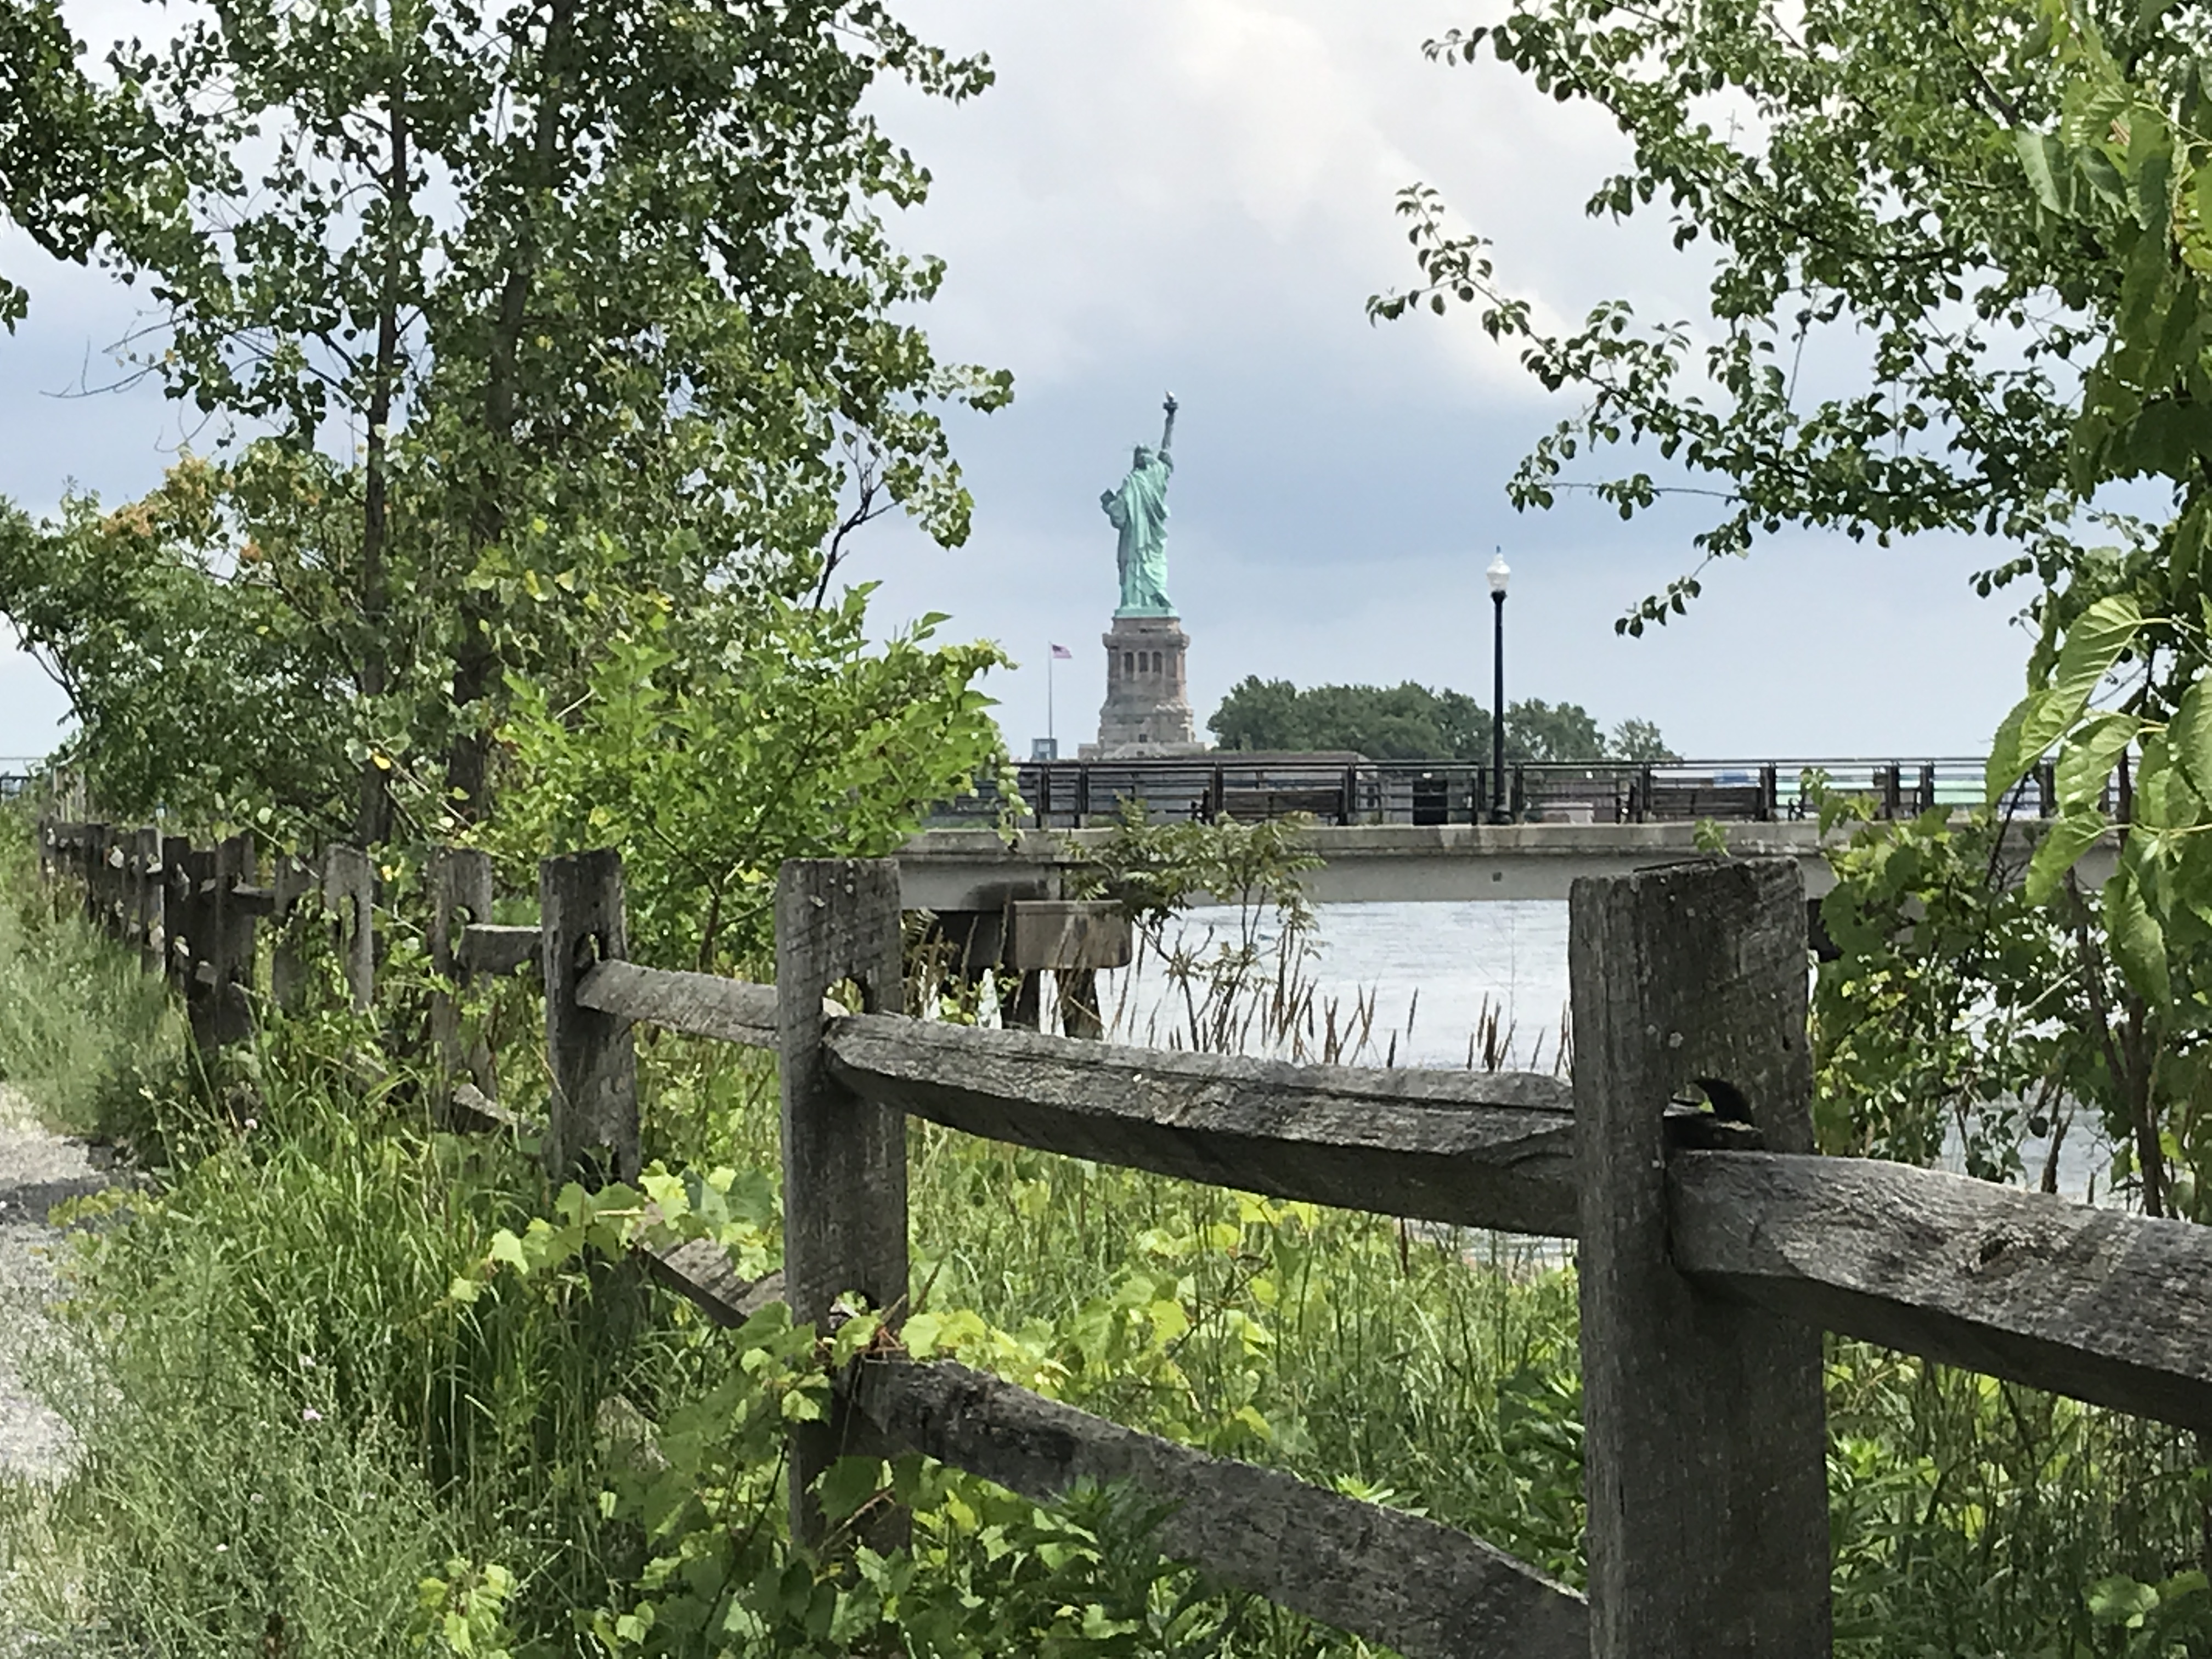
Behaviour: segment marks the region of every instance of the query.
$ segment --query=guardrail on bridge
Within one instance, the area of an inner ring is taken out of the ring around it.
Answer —
[[[1981,803],[1985,762],[1976,757],[1874,761],[1863,758],[1514,763],[1499,777],[1484,764],[1451,761],[1371,761],[1347,756],[1245,756],[1224,751],[1203,757],[1027,763],[1015,769],[1029,825],[1042,828],[1077,828],[1112,821],[1126,801],[1142,801],[1153,819],[1267,819],[1301,811],[1325,823],[1443,824],[1491,822],[1500,805],[1507,821],[1628,823],[1698,821],[1771,822],[1802,818],[1813,812],[1812,780],[1869,799],[1878,817],[1893,817]],[[2005,807],[2016,817],[2051,817],[2057,811],[2053,768],[2046,762],[2014,788]],[[992,819],[1002,803],[987,781],[975,795],[939,807],[930,821],[939,828]],[[2131,802],[2124,763],[2106,785],[2106,810],[2125,820]]]

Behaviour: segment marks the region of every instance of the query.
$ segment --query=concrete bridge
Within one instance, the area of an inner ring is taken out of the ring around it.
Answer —
[[[1024,828],[1010,845],[983,827],[1001,804],[987,793],[940,816],[900,854],[906,906],[947,914],[995,915],[1009,898],[1061,898],[1065,872],[1112,833],[1104,827],[1137,802],[1150,821],[1261,820],[1299,812],[1314,820],[1306,838],[1324,861],[1306,880],[1316,902],[1565,899],[1577,877],[1615,875],[1704,856],[1696,843],[1700,823],[1719,823],[1731,854],[1796,858],[1814,898],[1833,886],[1815,814],[1819,786],[1858,794],[1878,818],[1980,805],[1985,763],[1976,757],[1909,760],[1835,759],[1514,764],[1498,778],[1479,765],[1455,762],[1373,762],[1352,755],[1259,755],[1226,751],[1200,757],[1036,763],[1018,769]],[[2005,805],[2013,819],[2009,849],[2024,864],[2038,823],[2057,809],[2049,763],[2033,771]],[[2105,809],[2124,822],[2132,801],[2124,769],[2107,784]],[[2115,849],[2105,845],[2087,855],[2084,878],[2101,882],[2112,869]],[[1489,822],[1501,797],[1510,822]]]
[[[1577,877],[1619,874],[1707,857],[1696,845],[1697,824],[1547,823],[1497,825],[1315,825],[1305,840],[1324,861],[1305,880],[1316,902],[1565,899]],[[1103,830],[1023,831],[1009,844],[990,831],[939,829],[916,836],[899,853],[903,905],[940,913],[996,913],[1012,898],[1061,898],[1065,873],[1113,833]],[[1794,857],[1804,872],[1808,896],[1818,898],[1833,885],[1817,822],[1802,819],[1726,825],[1727,850],[1731,855]],[[2093,849],[2083,862],[2084,880],[2101,884],[2112,869],[2115,850],[2109,843]],[[2015,822],[2007,849],[2025,863],[2036,825]]]

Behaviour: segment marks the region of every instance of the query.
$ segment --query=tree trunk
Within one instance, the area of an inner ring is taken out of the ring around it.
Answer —
[[[477,589],[465,588],[460,603],[460,636],[457,643],[451,695],[459,723],[449,749],[446,776],[450,805],[472,822],[487,817],[491,808],[490,751],[493,717],[488,706],[502,670],[492,631],[493,601]],[[520,349],[538,262],[538,239],[526,212],[502,285],[489,345],[485,406],[486,436],[496,452],[511,447],[517,417]],[[532,129],[531,199],[552,188],[565,106],[564,62],[573,31],[577,0],[554,0],[548,15],[542,54],[546,75]],[[503,537],[507,526],[497,453],[479,471],[477,501],[469,523],[471,563]]]
[[[396,72],[390,95],[389,166],[385,191],[388,224],[384,289],[380,306],[374,375],[368,415],[361,593],[364,647],[359,678],[362,694],[372,708],[389,690],[390,651],[385,567],[388,535],[388,435],[398,371],[402,235],[409,191],[408,133],[403,81]],[[374,752],[363,763],[354,839],[362,848],[373,848],[389,840],[392,816],[389,774]]]

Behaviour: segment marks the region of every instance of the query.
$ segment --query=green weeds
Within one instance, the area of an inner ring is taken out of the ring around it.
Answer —
[[[495,1231],[526,1220],[535,1176],[512,1152],[419,1133],[369,1112],[293,1113],[281,1135],[259,1124],[204,1124],[198,1150],[163,1192],[97,1200],[109,1224],[76,1233],[65,1346],[51,1364],[48,1391],[83,1450],[59,1504],[74,1518],[79,1576],[104,1633],[123,1650],[194,1658],[243,1653],[282,1629],[282,1655],[419,1653],[407,1635],[425,1573],[452,1559],[518,1563],[520,1611],[551,1626],[599,1593],[607,1569],[586,1480],[597,1455],[597,1404],[651,1365],[650,1344],[617,1356],[594,1343],[578,1291],[530,1296],[501,1287],[463,1307],[447,1291],[482,1257]]]

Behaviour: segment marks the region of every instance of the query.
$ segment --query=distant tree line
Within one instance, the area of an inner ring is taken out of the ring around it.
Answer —
[[[1397,686],[1325,685],[1301,690],[1287,680],[1265,680],[1251,675],[1230,690],[1209,723],[1221,749],[1250,751],[1356,751],[1371,758],[1489,760],[1492,750],[1492,714],[1463,693],[1406,682]],[[1668,747],[1656,724],[1639,718],[1623,721],[1608,735],[1580,704],[1529,700],[1510,702],[1505,717],[1505,748],[1508,760],[1534,762],[1619,760],[1663,762],[1679,758]]]

